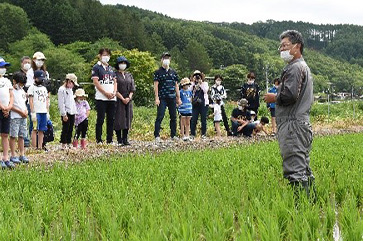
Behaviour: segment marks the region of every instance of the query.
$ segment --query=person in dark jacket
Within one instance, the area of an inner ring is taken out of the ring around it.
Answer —
[[[117,99],[116,116],[115,114],[114,128],[116,132],[117,136],[118,144],[126,146],[131,144],[128,141],[128,133],[131,126],[132,121],[133,117],[133,108],[132,99],[133,95],[136,90],[134,81],[133,77],[131,73],[126,71],[130,66],[130,62],[123,56],[117,58],[115,69],[119,71],[116,72],[117,88],[117,94],[116,92]]]
[[[259,101],[260,91],[258,84],[256,83],[255,82],[256,76],[255,78],[255,73],[251,71],[251,72],[248,73],[247,78],[247,82],[242,85],[241,90],[241,98],[243,98],[247,100],[248,101],[248,105],[247,109],[255,112],[256,116],[255,120],[257,120],[258,113],[258,109],[260,105]]]

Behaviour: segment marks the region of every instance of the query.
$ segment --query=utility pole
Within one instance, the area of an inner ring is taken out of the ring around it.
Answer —
[[[353,119],[355,119],[355,104],[353,100],[354,93],[353,89],[353,85],[352,87],[351,96],[351,100],[353,107]]]
[[[269,66],[267,63],[265,67],[264,66],[265,72],[266,86],[266,92],[267,94],[269,89],[268,88],[268,81],[269,83],[268,76],[268,72]]]

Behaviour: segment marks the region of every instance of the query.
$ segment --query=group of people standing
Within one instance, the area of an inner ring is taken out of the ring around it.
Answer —
[[[269,121],[267,117],[262,117],[259,122],[257,118],[259,103],[259,87],[255,82],[255,74],[251,71],[247,76],[247,82],[241,88],[241,99],[231,115],[232,130],[229,126],[223,100],[228,97],[222,84],[223,78],[219,75],[215,76],[214,84],[210,89],[203,73],[198,70],[194,71],[190,78],[183,78],[180,83],[177,73],[170,68],[171,56],[167,51],[161,55],[161,66],[154,74],[154,93],[157,110],[154,134],[156,142],[161,142],[160,131],[166,108],[168,108],[170,117],[170,135],[172,140],[177,140],[176,131],[177,109],[180,116],[181,137],[185,140],[194,139],[199,115],[201,120],[201,136],[205,139],[207,130],[207,116],[209,107],[213,109],[214,123],[217,135],[220,135],[220,123],[222,119],[228,135],[237,135],[241,133],[247,137],[262,130]],[[275,80],[275,86],[263,97],[271,113],[274,133],[276,130],[276,121],[278,139],[283,160],[284,177],[288,179],[294,188],[304,188],[308,196],[315,197],[314,177],[309,165],[309,154],[313,137],[309,117],[310,108],[313,101],[313,83],[310,71],[302,56],[304,45],[302,35],[296,31],[290,30],[282,33],[280,37],[280,56],[287,63],[279,79]],[[30,133],[32,146],[41,150],[44,145],[43,139],[49,123],[50,92],[47,83],[49,76],[45,66],[46,58],[42,52],[35,52],[32,58],[24,56],[21,60],[21,70],[13,74],[12,81],[5,77],[6,69],[11,64],[0,57],[0,129],[3,151],[1,162],[1,168],[14,168],[16,163],[28,163],[29,159],[24,155],[24,146],[30,143],[28,137]],[[115,70],[108,64],[111,56],[111,50],[104,48],[99,50],[99,62],[93,66],[91,78],[95,87],[95,102],[97,117],[95,134],[97,143],[102,143],[102,127],[106,116],[107,129],[106,142],[113,143],[113,132],[116,131],[118,145],[129,145],[128,136],[133,116],[132,98],[136,90],[132,74],[127,71],[131,63],[123,56],[117,58]],[[87,96],[82,88],[73,93],[73,89],[78,86],[76,74],[68,73],[63,84],[58,91],[58,105],[62,122],[61,144],[63,149],[71,145],[73,129],[76,124],[76,131],[73,142],[73,147],[78,147],[78,140],[81,135],[81,147],[86,148],[86,137],[90,107],[86,100]],[[15,154],[16,139],[18,139],[19,157]],[[9,145],[9,134],[11,155],[10,160],[8,155]],[[27,116],[30,122],[28,127]]]
[[[171,56],[167,51],[161,55],[161,66],[154,74],[154,85],[155,103],[157,106],[157,116],[155,122],[155,130],[154,134],[156,142],[161,142],[160,131],[166,108],[168,108],[170,117],[170,135],[172,140],[178,140],[176,128],[177,119],[176,110],[177,106],[180,119],[180,136],[184,141],[193,140],[196,136],[196,130],[199,117],[201,121],[201,138],[205,140],[207,131],[207,118],[210,107],[213,111],[214,126],[217,136],[221,136],[220,124],[222,120],[228,136],[237,136],[241,134],[246,136],[250,136],[255,132],[261,131],[263,127],[259,128],[260,124],[267,125],[268,119],[264,116],[261,121],[257,122],[257,116],[259,105],[259,90],[258,85],[254,83],[255,75],[252,71],[247,76],[248,82],[242,86],[241,93],[241,98],[237,110],[234,110],[230,118],[232,125],[232,129],[230,129],[224,103],[227,96],[226,90],[222,84],[223,78],[220,74],[214,77],[214,83],[210,88],[205,78],[205,74],[198,70],[195,70],[189,79],[187,76],[180,81],[176,72],[170,68]]]

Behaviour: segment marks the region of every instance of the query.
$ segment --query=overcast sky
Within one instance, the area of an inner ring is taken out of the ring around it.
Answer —
[[[99,0],[104,4],[120,4],[132,6],[150,10],[167,15],[171,17],[199,21],[224,22],[240,22],[248,24],[259,21],[264,21],[271,19],[278,21],[286,20],[310,22],[316,24],[352,24],[363,25],[363,8],[362,1],[350,0],[300,0],[296,1],[284,0],[183,0],[176,1],[166,0]]]

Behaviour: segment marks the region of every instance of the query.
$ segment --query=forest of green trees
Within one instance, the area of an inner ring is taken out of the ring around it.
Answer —
[[[362,94],[363,60],[363,27],[354,25],[315,25],[310,23],[286,21],[278,22],[271,20],[250,25],[242,23],[215,23],[190,21],[171,18],[162,14],[123,5],[102,5],[98,0],[3,0],[0,6],[1,23],[0,54],[12,63],[11,72],[19,68],[19,59],[25,55],[31,56],[35,51],[42,51],[46,55],[48,70],[52,78],[62,79],[67,72],[76,72],[81,82],[88,82],[98,49],[102,47],[108,47],[117,53],[125,55],[131,59],[133,68],[131,71],[136,78],[137,88],[143,95],[135,97],[138,105],[147,104],[152,96],[152,72],[159,64],[159,57],[163,51],[170,51],[173,57],[172,67],[177,70],[180,77],[187,76],[197,68],[210,76],[217,73],[223,74],[229,82],[229,89],[237,89],[241,85],[248,70],[255,71],[260,86],[265,89],[265,68],[268,72],[268,78],[271,80],[278,76],[285,64],[280,58],[277,50],[279,43],[278,37],[281,32],[288,29],[296,29],[302,32],[305,42],[304,56],[314,75],[315,92],[327,91],[331,83],[331,92],[350,92],[353,86],[356,94]]]

